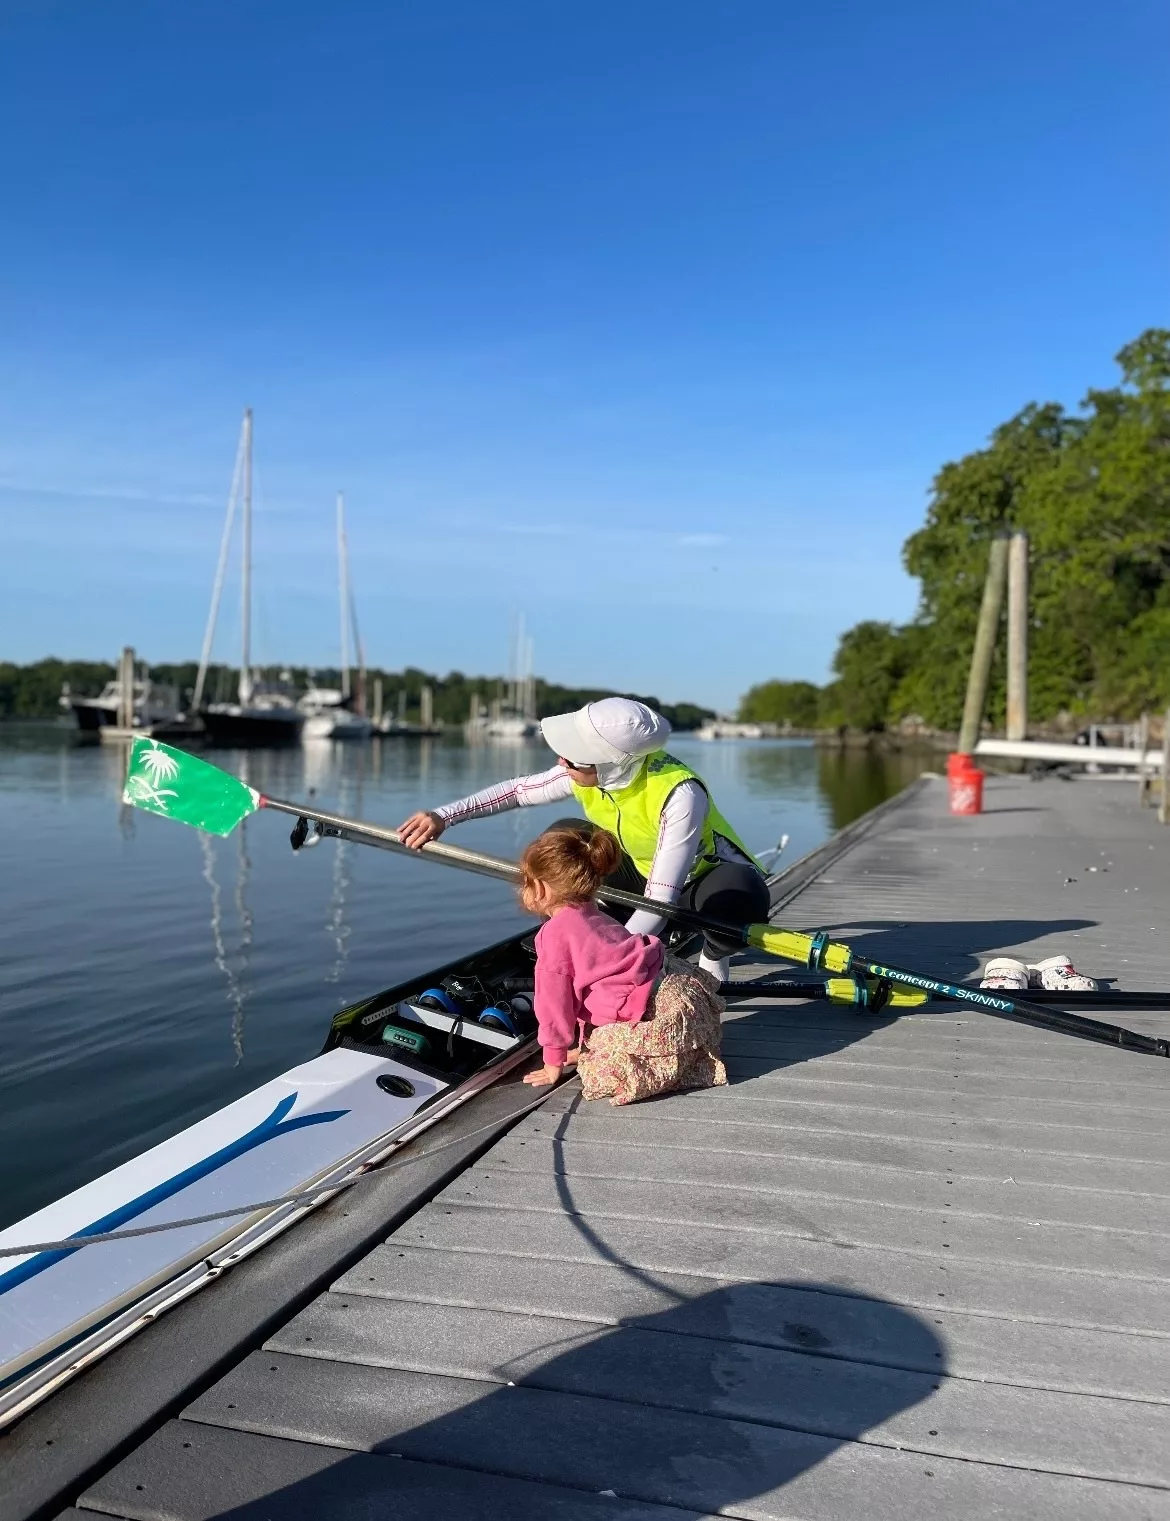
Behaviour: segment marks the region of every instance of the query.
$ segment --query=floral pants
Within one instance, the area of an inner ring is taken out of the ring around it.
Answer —
[[[716,980],[694,966],[667,955],[663,974],[646,1015],[637,1025],[621,1022],[592,1029],[582,1047],[577,1069],[585,1099],[609,1097],[612,1104],[621,1105],[677,1090],[726,1085],[726,1070],[720,1058],[722,1000],[715,994]]]

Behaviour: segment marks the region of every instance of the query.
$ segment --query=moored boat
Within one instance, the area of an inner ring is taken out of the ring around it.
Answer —
[[[243,747],[294,744],[300,739],[304,718],[291,698],[285,694],[265,692],[252,688],[247,699],[234,703],[209,704],[201,713],[206,740],[212,745],[220,747]]]
[[[132,726],[139,731],[162,733],[163,729],[177,723],[180,713],[179,693],[175,687],[154,682],[146,675],[136,675],[133,686]],[[72,713],[81,733],[98,733],[102,728],[117,727],[123,712],[123,684],[119,678],[106,683],[98,696],[85,697],[73,694],[66,684],[59,699],[61,707]]]
[[[312,688],[298,700],[298,708],[304,716],[303,738],[307,740],[314,739],[334,740],[365,739],[372,737],[375,727],[370,719],[344,705],[342,694],[334,690]]]
[[[339,491],[336,504],[337,520],[341,653],[341,686],[336,689],[312,686],[298,701],[297,707],[305,716],[303,736],[306,740],[351,740],[372,738],[376,726],[365,714],[365,659],[350,582],[343,495]],[[349,641],[351,627],[358,668],[356,690],[351,679]]]
[[[202,720],[205,737],[211,745],[227,747],[295,744],[300,738],[304,720],[291,695],[257,684],[251,660],[252,495],[252,412],[249,407],[244,414],[236,465],[192,707]],[[241,626],[242,644],[237,701],[202,704],[231,539],[238,483],[242,488],[242,607]]]

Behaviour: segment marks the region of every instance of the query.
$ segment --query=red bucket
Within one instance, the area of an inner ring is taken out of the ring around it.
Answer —
[[[958,815],[976,815],[982,813],[984,773],[976,767],[970,754],[954,753],[948,756],[947,769],[950,813]]]

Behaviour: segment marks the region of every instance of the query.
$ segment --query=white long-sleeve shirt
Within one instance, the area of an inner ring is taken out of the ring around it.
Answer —
[[[708,794],[700,783],[687,779],[672,790],[661,813],[657,844],[644,896],[670,904],[677,901],[689,878],[702,844],[702,835],[709,808]],[[546,772],[513,778],[434,810],[447,826],[516,808],[566,801],[572,797],[572,779],[557,765]],[[666,921],[649,910],[637,910],[626,923],[630,933],[658,935]],[[721,858],[729,850],[728,859],[740,859],[739,854],[721,840],[716,841]]]

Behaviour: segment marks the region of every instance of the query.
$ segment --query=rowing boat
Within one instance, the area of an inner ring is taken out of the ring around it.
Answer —
[[[534,951],[530,934],[521,934],[348,1006],[332,1017],[321,1052],[163,1142],[0,1232],[0,1406],[0,1428],[11,1422],[78,1372],[305,1217],[307,1213],[390,1158],[435,1123],[522,1063],[537,1050],[532,1002]]]

